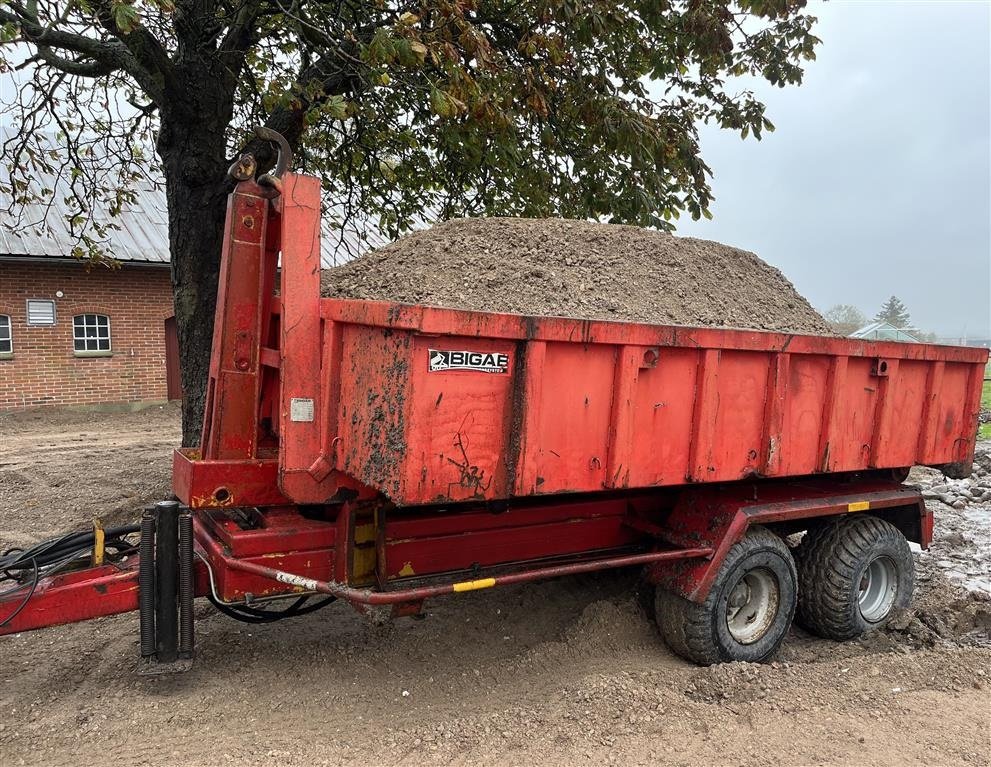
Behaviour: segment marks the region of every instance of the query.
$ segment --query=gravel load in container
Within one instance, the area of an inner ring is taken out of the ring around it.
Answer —
[[[711,241],[689,238],[633,226],[560,219],[475,218],[450,220],[412,234],[323,273],[324,296],[387,300],[486,311],[670,324],[733,327],[829,335],[829,326],[781,272],[750,252]]]

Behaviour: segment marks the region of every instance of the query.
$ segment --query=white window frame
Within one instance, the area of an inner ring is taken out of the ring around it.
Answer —
[[[12,357],[14,352],[13,337],[13,322],[11,316],[6,314],[0,313],[0,326],[6,325],[7,335],[7,339],[0,339],[0,344],[5,342],[9,345],[9,349],[5,350],[0,347],[0,359],[4,359]]]
[[[112,354],[112,340],[111,319],[108,315],[97,312],[82,312],[72,316],[72,329],[73,351],[76,356],[106,356]],[[80,340],[86,347],[89,341],[95,340],[99,348],[99,342],[105,340],[107,344],[107,348],[87,349],[89,348],[79,349],[75,346]],[[99,335],[100,325],[99,318],[106,319],[106,337]],[[96,330],[97,335],[93,336],[84,333],[89,327]],[[86,317],[93,317],[95,321],[91,324],[86,321]],[[82,325],[77,325],[77,320],[82,318]],[[76,334],[78,330],[83,330],[83,335]]]
[[[55,301],[50,299],[35,298],[26,300],[26,324],[30,326],[45,327],[55,326],[57,323],[57,309]],[[31,320],[31,304],[49,304],[51,307],[51,321],[46,321],[40,322]]]

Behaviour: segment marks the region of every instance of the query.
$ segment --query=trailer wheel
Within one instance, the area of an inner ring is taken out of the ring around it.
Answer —
[[[766,529],[755,527],[728,552],[707,598],[701,603],[692,602],[676,594],[659,588],[656,597],[656,617],[661,634],[670,648],[679,655],[691,661],[705,665],[729,661],[763,662],[776,652],[788,631],[796,608],[797,574],[790,551],[780,538]]]
[[[914,585],[914,563],[908,544],[902,533],[891,523],[868,514],[842,518],[834,523],[809,531],[797,551],[799,582],[798,620],[805,627],[819,636],[836,640],[847,640],[883,626],[893,610],[909,606]]]

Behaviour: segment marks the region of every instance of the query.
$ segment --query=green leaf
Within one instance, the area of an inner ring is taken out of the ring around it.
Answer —
[[[114,22],[122,34],[128,35],[135,30],[140,24],[140,17],[138,11],[131,4],[124,2],[111,2],[111,9]]]
[[[324,110],[332,119],[339,120],[343,120],[347,118],[349,104],[343,96],[339,95],[334,95],[327,100],[324,106]]]
[[[441,117],[449,117],[453,115],[453,107],[448,96],[444,92],[434,86],[430,92],[430,106],[432,111],[437,115]]]
[[[412,41],[409,45],[411,51],[421,65],[425,60],[428,50],[426,45],[418,41]]]

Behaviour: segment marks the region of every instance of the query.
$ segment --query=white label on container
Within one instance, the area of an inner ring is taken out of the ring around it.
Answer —
[[[292,398],[290,408],[290,420],[294,422],[314,422],[314,400],[309,398]]]
[[[508,373],[509,357],[507,353],[463,350],[439,350],[429,349],[428,366],[429,372],[453,371],[458,370],[500,374]]]

